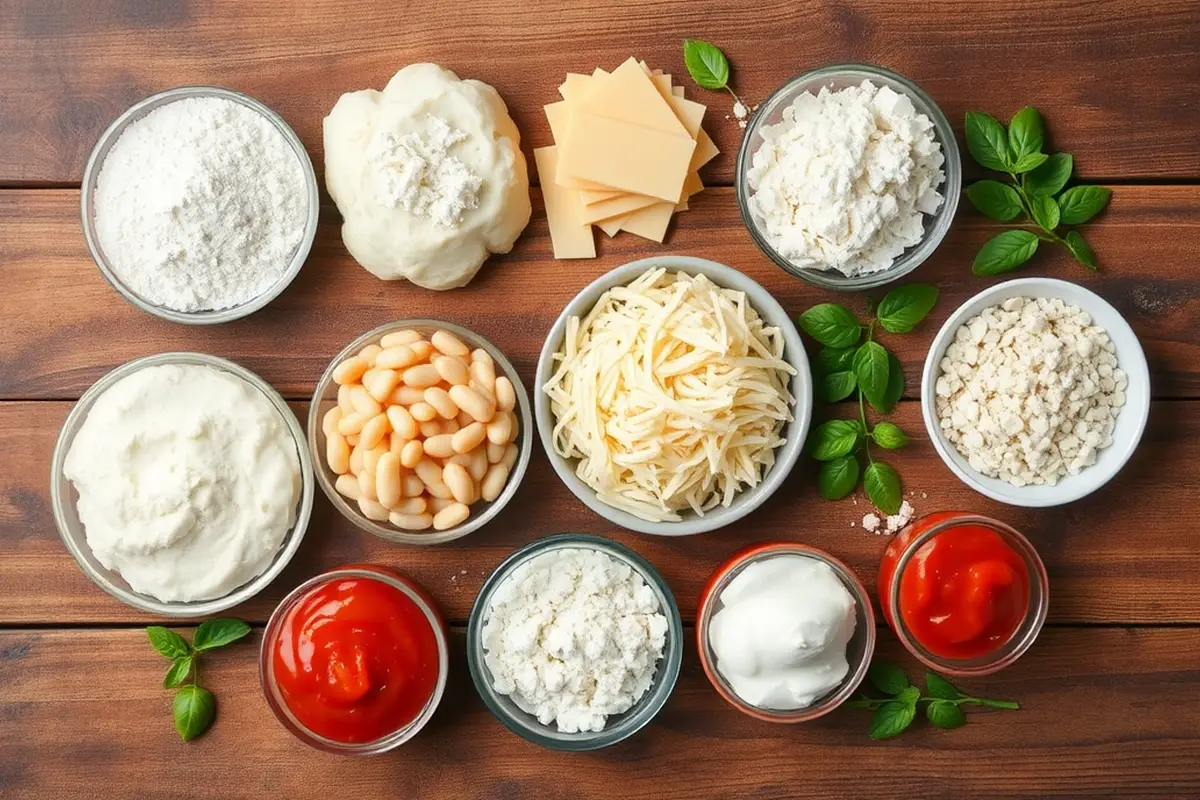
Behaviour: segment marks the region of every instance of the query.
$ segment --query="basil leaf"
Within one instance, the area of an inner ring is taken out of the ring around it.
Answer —
[[[973,274],[981,276],[993,276],[1008,272],[1027,262],[1035,253],[1038,247],[1038,237],[1031,232],[1023,230],[1008,230],[997,235],[987,242],[976,256],[973,266]]]
[[[889,361],[887,349],[873,340],[862,344],[855,353],[853,364],[853,370],[857,378],[859,387],[873,407],[881,411],[884,407],[889,373]]]
[[[164,677],[163,684],[164,688],[174,688],[182,684],[191,672],[195,656],[185,656],[175,660]]]
[[[193,636],[194,647],[196,651],[202,651],[214,649],[227,645],[244,637],[251,632],[250,626],[243,621],[236,619],[218,619],[203,622],[196,630]]]
[[[911,685],[905,671],[898,665],[893,662],[884,660],[876,660],[871,663],[866,677],[874,687],[885,695],[894,696]]]
[[[925,684],[927,693],[934,698],[949,700],[959,699],[962,695],[955,686],[945,679],[931,671],[927,671],[925,677]]]
[[[969,199],[980,212],[995,220],[1003,222],[1011,221],[1023,212],[1019,194],[1012,186],[995,180],[983,180],[968,186],[966,192]]]
[[[161,626],[151,626],[146,628],[146,633],[153,648],[163,657],[173,660],[190,655],[193,649],[184,638],[177,633]]]
[[[926,716],[933,725],[940,729],[952,729],[960,727],[966,723],[966,718],[964,713],[956,703],[946,700],[933,700],[926,708]]]
[[[1082,235],[1076,230],[1072,230],[1066,235],[1065,240],[1066,245],[1074,257],[1082,264],[1095,272],[1099,268],[1093,251]]]
[[[967,111],[965,121],[965,135],[968,149],[973,158],[980,164],[989,169],[1003,172],[1008,171],[1009,162],[1007,134],[1002,124],[990,115],[982,112]]]
[[[173,713],[176,730],[184,741],[190,741],[205,732],[211,725],[215,715],[215,699],[211,692],[199,686],[192,685],[181,688],[173,700]]]
[[[1016,113],[1010,121],[1008,132],[1008,140],[1010,151],[1014,159],[1019,159],[1024,155],[1041,153],[1044,141],[1044,129],[1042,119],[1037,109],[1032,106],[1026,106]]]
[[[861,335],[862,327],[852,312],[841,305],[830,303],[823,303],[808,309],[799,318],[800,327],[809,335],[823,345],[834,348],[842,348],[851,347],[857,343]]]
[[[1010,171],[1015,174],[1021,174],[1030,172],[1044,164],[1048,159],[1048,155],[1041,153],[1024,154],[1012,164]]]
[[[1070,178],[1073,168],[1073,159],[1071,155],[1066,153],[1057,153],[1052,155],[1040,166],[1024,175],[1024,187],[1028,195],[1048,194],[1052,195],[1057,194],[1066,184]]]
[[[896,697],[897,701],[904,702],[915,707],[920,697],[920,690],[912,686],[908,686],[900,691]]]
[[[1048,232],[1053,232],[1060,222],[1060,210],[1057,203],[1051,195],[1037,195],[1029,198],[1030,211],[1035,222],[1044,230]]]
[[[885,404],[879,409],[885,413],[890,412],[902,397],[905,389],[905,378],[902,365],[894,353],[889,351],[889,368],[887,388],[883,399]]]
[[[910,726],[915,718],[915,707],[905,702],[893,700],[886,702],[877,709],[868,730],[868,734],[872,740],[882,740],[892,738],[900,734]]]
[[[864,472],[864,486],[868,499],[881,510],[891,515],[898,513],[902,500],[900,478],[895,469],[884,463],[876,461],[870,464]]]
[[[853,455],[848,455],[823,463],[818,473],[818,488],[822,497],[827,500],[837,500],[843,498],[852,492],[857,485],[859,476],[860,468],[857,458]]]
[[[851,347],[843,348],[827,348],[822,349],[817,355],[815,361],[816,372],[820,375],[844,371],[851,369],[855,348]]]
[[[890,332],[899,334],[908,333],[923,319],[929,314],[938,299],[939,291],[937,287],[929,284],[909,284],[890,291],[879,304],[876,312],[880,325]]]
[[[851,395],[857,386],[857,381],[853,372],[845,371],[827,374],[818,380],[823,399],[828,403],[834,403],[845,399]]]
[[[900,448],[907,444],[909,439],[899,427],[892,423],[884,421],[879,423],[873,428],[872,437],[877,444],[886,449],[892,450]]]
[[[728,60],[722,51],[714,45],[703,40],[687,39],[683,44],[685,65],[694,81],[703,88],[716,90],[727,88],[730,70]]]
[[[1076,186],[1066,191],[1059,197],[1058,202],[1061,212],[1061,223],[1069,225],[1078,225],[1087,221],[1104,209],[1111,197],[1111,190],[1104,187],[1094,186]]]
[[[863,434],[859,421],[843,420],[831,420],[820,425],[812,433],[809,440],[809,451],[813,458],[819,461],[830,461],[846,455],[852,452]]]

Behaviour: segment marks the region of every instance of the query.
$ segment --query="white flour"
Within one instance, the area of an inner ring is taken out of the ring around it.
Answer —
[[[281,133],[268,120],[251,109],[226,98],[186,98],[158,108],[129,126],[110,150],[98,175],[94,216],[99,243],[117,276],[133,291],[152,304],[186,312],[227,308],[249,301],[267,290],[285,271],[302,238],[307,218],[307,195],[302,164]]]
[[[853,276],[886,270],[904,250],[922,240],[924,214],[934,214],[943,202],[937,189],[944,179],[942,146],[935,139],[931,119],[916,112],[910,98],[866,81],[833,93],[823,87],[819,94],[802,93],[784,110],[782,122],[762,127],[763,143],[755,153],[747,177],[752,193],[748,203],[753,216],[773,248],[798,267],[834,270]]]
[[[410,132],[401,134],[380,130],[373,139],[368,157],[369,166],[378,197],[389,207],[400,207],[416,215],[428,218],[446,228],[457,228],[466,210],[477,207],[482,180],[461,160],[449,153],[451,147],[469,138],[465,132],[451,127],[444,119],[433,115],[425,115],[425,132]]]

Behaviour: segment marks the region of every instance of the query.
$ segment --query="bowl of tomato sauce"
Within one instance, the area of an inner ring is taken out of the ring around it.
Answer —
[[[1049,597],[1049,581],[1043,562],[1028,539],[1012,527],[988,517],[962,512],[938,512],[911,522],[888,543],[880,565],[877,586],[882,613],[895,634],[914,657],[935,671],[958,677],[986,676],[1014,663],[1034,643],[1046,619]]]
[[[416,735],[432,717],[444,693],[448,670],[448,645],[445,624],[428,594],[417,584],[390,569],[371,565],[352,565],[331,570],[306,581],[290,593],[273,612],[263,635],[259,663],[262,687],[269,706],[286,729],[313,748],[345,755],[371,755],[395,749]]]

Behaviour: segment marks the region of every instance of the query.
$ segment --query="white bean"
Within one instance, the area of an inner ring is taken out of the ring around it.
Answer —
[[[436,385],[441,381],[441,377],[432,364],[420,364],[405,369],[401,376],[404,384],[416,388],[424,389]]]
[[[465,521],[470,516],[470,511],[467,505],[460,503],[454,503],[438,512],[433,519],[433,526],[435,530],[446,530],[454,527]]]
[[[365,386],[358,385],[351,388],[351,399],[357,412],[364,415],[369,418],[374,416],[382,412],[382,407],[379,401],[374,398]]]
[[[392,509],[393,513],[408,514],[421,514],[426,512],[428,504],[424,497],[417,496],[400,500]]]
[[[332,471],[337,474],[346,474],[349,470],[349,461],[351,454],[350,448],[344,437],[339,433],[335,432],[327,437],[326,448],[327,463]]]
[[[438,351],[448,356],[454,356],[465,357],[470,354],[470,349],[459,339],[448,331],[438,330],[431,337],[430,342]]]
[[[436,409],[423,401],[414,404],[409,408],[409,412],[414,419],[420,422],[428,422],[434,420],[438,415]]]
[[[389,452],[381,456],[376,465],[376,492],[377,498],[381,504],[390,509],[395,509],[402,499],[402,490],[399,457]]]
[[[420,440],[414,439],[405,444],[400,454],[401,462],[403,466],[410,469],[414,468],[424,455],[423,443]]]
[[[425,492],[425,486],[419,477],[414,474],[409,473],[402,476],[401,483],[403,496],[407,498],[418,498]]]
[[[517,446],[511,443],[506,446],[505,451],[500,463],[504,464],[510,471],[517,460],[519,453]]]
[[[337,424],[343,416],[343,412],[340,406],[334,406],[327,411],[323,416],[322,421],[322,430],[326,437],[337,431]]]
[[[422,436],[427,439],[438,435],[444,432],[441,421],[437,419],[420,423],[420,431]]]
[[[394,331],[383,336],[380,341],[380,345],[385,349],[403,345],[410,345],[423,339],[422,335],[418,331],[408,329],[398,331]]]
[[[351,413],[355,410],[353,404],[351,396],[351,387],[347,385],[339,386],[337,397],[338,406],[342,409],[343,415]]]
[[[360,443],[365,449],[370,450],[376,447],[390,431],[390,425],[387,415],[380,413],[366,422],[362,427]]]
[[[400,405],[392,405],[387,408],[386,414],[393,431],[408,440],[415,439],[419,432],[419,425],[407,409]]]
[[[450,463],[444,468],[442,474],[442,481],[450,490],[456,501],[466,505],[474,501],[474,484],[465,467],[459,464]]]
[[[363,359],[372,369],[376,364],[377,355],[383,350],[378,344],[371,344],[364,347],[359,353],[359,357]]]
[[[492,393],[495,389],[496,377],[494,363],[489,360],[487,361],[480,360],[472,362],[469,372],[471,379],[477,384]]]
[[[456,503],[452,497],[443,498],[431,497],[427,502],[427,511],[435,515],[445,508]]]
[[[395,526],[404,530],[413,531],[419,531],[426,530],[433,526],[434,522],[433,516],[427,513],[414,514],[398,513],[393,512],[388,516],[388,520]]]
[[[452,447],[456,453],[469,453],[480,445],[487,436],[487,430],[482,423],[473,422],[452,435]]]
[[[363,427],[370,417],[357,411],[342,416],[337,425],[337,432],[344,436],[360,433]]]
[[[376,359],[376,367],[382,369],[402,369],[418,363],[418,358],[411,348],[405,345],[397,345],[383,350]]]
[[[357,476],[360,490],[360,499],[364,498],[373,501],[378,501],[378,497],[376,491],[376,481],[374,473],[364,468]]]
[[[469,380],[469,372],[465,363],[457,358],[449,356],[444,356],[433,363],[435,367],[443,379],[448,383],[454,385],[460,385],[467,384]]]
[[[495,394],[498,408],[503,411],[513,411],[516,401],[515,388],[509,379],[504,376],[496,378],[495,385]]]
[[[473,362],[478,361],[485,361],[494,364],[494,361],[489,353],[485,350],[481,348],[477,348],[471,352],[471,359]]]
[[[408,345],[412,351],[416,354],[419,362],[429,360],[433,350],[432,344],[429,341],[421,340]]]
[[[495,500],[502,492],[509,473],[509,468],[501,463],[490,467],[481,482],[481,495],[483,500],[490,502]]]
[[[501,412],[495,416],[491,422],[487,425],[487,437],[489,441],[494,444],[504,444],[509,441],[512,430],[512,416],[507,412]]]
[[[423,402],[424,394],[424,389],[420,389],[404,385],[399,385],[393,392],[389,398],[389,403],[409,407],[419,402]]]
[[[436,386],[425,389],[424,395],[424,401],[434,408],[442,418],[449,420],[456,418],[459,413],[459,408],[451,398],[446,390]]]
[[[344,361],[335,368],[332,377],[335,382],[342,385],[355,382],[370,368],[370,364],[364,359],[358,356],[352,356]]]
[[[335,482],[335,489],[342,495],[351,500],[358,500],[362,495],[357,478],[350,474],[340,474]]]
[[[492,464],[498,463],[502,460],[506,447],[502,444],[494,444],[488,441],[486,448],[487,461]]]
[[[494,408],[477,389],[467,386],[458,385],[450,387],[449,394],[459,408],[467,412],[478,422],[487,423],[491,421],[494,415]]]
[[[364,452],[356,443],[350,453],[348,465],[350,473],[356,476],[363,470],[363,460]]]
[[[371,378],[369,382],[364,378],[364,385],[372,398],[380,403],[384,403],[389,397],[400,381],[399,375],[394,369],[380,369]]]
[[[490,466],[487,456],[486,448],[480,446],[471,452],[470,457],[470,462],[466,465],[469,473],[474,481],[479,482],[483,480]]]
[[[453,437],[451,434],[439,434],[426,438],[423,445],[425,454],[434,458],[449,458],[455,454],[452,443]]]
[[[359,507],[364,516],[374,521],[385,521],[389,519],[389,512],[383,505],[376,501],[365,498],[359,498],[358,503]]]

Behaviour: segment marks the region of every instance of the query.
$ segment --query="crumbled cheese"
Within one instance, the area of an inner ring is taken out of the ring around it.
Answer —
[[[915,511],[909,502],[905,499],[895,515],[889,515],[882,519],[874,513],[869,513],[862,518],[862,528],[868,532],[882,535],[896,533],[907,525],[915,515]]]
[[[866,531],[874,533],[878,530],[881,524],[881,520],[880,517],[873,513],[869,513],[862,518],[862,526]]]
[[[401,134],[380,128],[372,141],[368,157],[376,192],[383,202],[393,208],[400,207],[416,215],[426,217],[446,228],[455,228],[460,224],[464,211],[478,207],[478,195],[483,180],[461,160],[449,153],[451,147],[468,139],[466,132],[450,127],[443,118],[426,114],[426,131]]]
[[[1064,476],[1076,474],[1096,461],[1098,450],[1111,445],[1116,416],[1124,403],[1128,379],[1118,365],[1113,344],[1104,329],[1094,325],[1087,313],[1058,299],[1017,297],[987,309],[961,326],[942,360],[935,387],[937,415],[942,432],[977,472],[1017,485],[1054,485]]]

